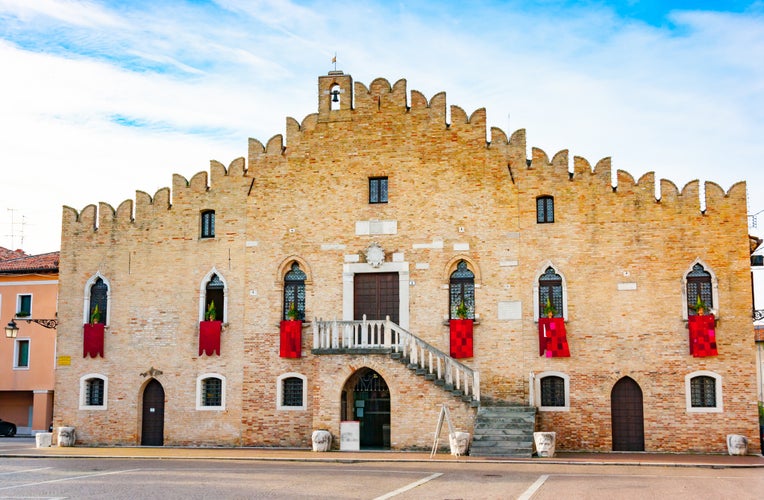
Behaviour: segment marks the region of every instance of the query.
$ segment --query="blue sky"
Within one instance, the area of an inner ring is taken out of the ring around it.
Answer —
[[[80,208],[103,200],[115,207],[139,190],[151,193],[170,184],[173,172],[189,178],[215,160],[226,164],[245,155],[249,136],[264,142],[285,130],[285,117],[302,118],[316,111],[316,78],[332,69],[331,58],[337,53],[337,67],[367,85],[380,76],[394,82],[402,78],[428,97],[445,90],[448,102],[471,112],[485,106],[489,124],[509,132],[526,128],[529,147],[540,147],[550,156],[564,148],[593,164],[605,156],[637,178],[651,170],[681,186],[694,179],[714,181],[726,189],[739,180],[748,180],[750,214],[764,208],[764,1],[506,1],[330,2],[226,0],[214,1],[150,1],[0,0],[0,56],[4,75],[0,82],[0,163],[4,172],[0,190],[0,245],[39,253],[59,249],[61,205]],[[752,232],[764,236],[764,212]]]

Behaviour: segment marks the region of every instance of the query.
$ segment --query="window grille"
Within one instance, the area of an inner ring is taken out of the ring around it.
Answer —
[[[203,380],[201,389],[202,391],[202,406],[211,406],[218,407],[222,406],[222,379],[212,377]]]
[[[457,312],[457,308],[463,303],[467,310],[467,319],[474,319],[475,309],[475,296],[474,273],[469,270],[467,262],[462,259],[457,265],[456,270],[450,275],[450,290],[449,307],[451,319],[458,318]]]
[[[543,311],[547,303],[548,298],[555,310],[554,317],[563,317],[563,298],[562,279],[560,275],[556,273],[552,267],[548,267],[539,279],[539,310],[540,316],[544,316]]]
[[[548,407],[565,407],[565,387],[564,378],[557,376],[547,376],[542,378],[540,382],[541,390],[541,406]]]
[[[210,304],[214,301],[215,311],[215,320],[223,321],[224,317],[224,284],[217,274],[213,274],[206,286],[205,303],[205,312],[209,309]],[[205,317],[204,320],[209,319]]]
[[[293,304],[297,315],[295,319],[304,320],[305,316],[305,299],[306,295],[305,284],[306,276],[305,272],[300,269],[298,263],[294,262],[291,266],[290,271],[286,273],[284,280],[284,291],[283,314],[282,319],[288,319],[288,312]]]
[[[537,214],[537,223],[554,223],[554,198],[551,196],[542,196],[537,198],[537,208],[536,206]]]
[[[713,308],[713,299],[711,274],[705,270],[703,266],[699,264],[695,264],[690,272],[686,275],[687,287],[687,301],[688,315],[697,315],[695,308],[697,304],[698,295],[707,308],[705,312],[708,313],[708,309]]]
[[[288,377],[282,380],[282,406],[288,407],[303,406],[303,380],[297,377]]]
[[[691,379],[691,406],[694,408],[712,408],[717,406],[716,399],[716,381],[713,377],[707,376],[698,376]]]
[[[369,179],[369,203],[388,203],[388,177],[373,177]]]
[[[103,406],[104,402],[104,380],[99,378],[94,378],[86,380],[85,393],[85,401],[87,406]]]
[[[108,293],[108,286],[100,276],[91,287],[90,292],[90,312],[89,317],[91,319],[95,308],[97,305],[100,317],[98,323],[105,324],[107,315]]]
[[[215,234],[215,210],[206,210],[201,213],[201,238],[214,238]]]

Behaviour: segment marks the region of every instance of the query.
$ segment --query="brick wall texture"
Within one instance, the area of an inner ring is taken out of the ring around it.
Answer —
[[[652,172],[636,180],[627,171],[612,172],[609,158],[594,165],[563,150],[551,157],[535,147],[528,159],[524,131],[487,130],[485,109],[468,114],[452,105],[448,124],[445,93],[430,98],[406,89],[406,81],[375,80],[368,87],[337,71],[318,78],[318,112],[298,121],[287,117],[286,136],[276,135],[265,144],[250,138],[247,158],[236,159],[227,167],[217,162],[189,179],[175,174],[171,186],[150,195],[141,191],[115,208],[105,203],[63,211],[57,355],[72,357],[57,367],[55,425],[74,425],[81,443],[141,443],[143,389],[153,373],[165,390],[164,444],[308,446],[313,429],[329,429],[338,440],[342,391],[359,370],[370,367],[385,379],[391,394],[390,448],[429,448],[442,403],[447,402],[457,429],[471,432],[476,410],[382,354],[313,354],[311,328],[304,329],[301,359],[279,358],[279,340],[284,275],[295,261],[306,274],[306,319],[353,319],[345,287],[350,263],[364,264],[365,249],[375,241],[385,250],[385,263],[395,260],[409,269],[406,330],[448,353],[448,278],[462,258],[475,274],[477,323],[474,329],[474,357],[463,361],[479,372],[483,397],[527,406],[533,396],[532,375],[554,370],[570,377],[568,411],[539,411],[536,430],[557,431],[559,450],[612,450],[611,389],[622,377],[631,377],[642,389],[645,450],[725,452],[727,433],[742,434],[758,444],[755,352],[753,336],[745,183],[734,184],[726,193],[716,184],[706,182],[703,212],[697,180],[680,189],[661,179],[659,200]],[[689,353],[683,279],[696,262],[714,275],[718,356],[694,358]],[[539,276],[550,265],[564,278],[569,358],[539,357],[534,295]],[[110,301],[104,358],[82,358],[85,285],[98,273],[109,281]],[[198,333],[205,279],[214,271],[226,282],[225,323],[219,356],[198,355]],[[722,378],[722,412],[697,413],[687,411],[685,375],[704,370]],[[209,372],[226,377],[226,404],[224,410],[196,410],[196,378]],[[303,410],[277,410],[277,378],[288,372],[306,377],[307,407]],[[80,378],[96,373],[109,379],[105,410],[80,409]],[[368,178],[388,177],[389,203],[369,204]],[[536,197],[554,196],[554,223],[537,224]],[[215,238],[200,238],[200,212],[216,210]],[[391,234],[365,234],[370,221],[395,221]],[[331,109],[331,87],[341,88],[339,109]],[[500,306],[509,304],[513,313],[500,313]]]

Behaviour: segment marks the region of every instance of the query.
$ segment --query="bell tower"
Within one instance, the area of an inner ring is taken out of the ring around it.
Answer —
[[[345,120],[349,119],[352,108],[352,76],[346,75],[341,71],[335,70],[330,72],[325,76],[320,76],[318,82],[318,121],[330,121]]]

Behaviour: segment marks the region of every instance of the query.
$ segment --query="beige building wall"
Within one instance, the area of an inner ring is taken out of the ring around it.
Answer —
[[[457,262],[465,260],[475,274],[477,322],[474,335],[474,357],[464,362],[480,373],[483,399],[520,404],[535,403],[535,376],[553,371],[569,377],[570,407],[564,411],[539,411],[537,428],[557,431],[560,450],[611,450],[610,391],[621,377],[634,378],[643,392],[646,451],[723,451],[728,432],[756,437],[756,371],[750,310],[745,184],[736,184],[726,193],[713,183],[705,184],[705,210],[701,213],[697,181],[680,189],[662,180],[657,201],[652,173],[638,180],[619,170],[613,179],[609,158],[592,167],[586,160],[574,157],[571,174],[567,150],[550,157],[538,148],[526,159],[525,131],[487,130],[485,109],[468,114],[452,105],[447,123],[445,93],[428,98],[398,82],[377,79],[367,87],[338,72],[318,78],[319,111],[299,121],[287,118],[286,136],[276,135],[265,144],[250,138],[247,162],[236,160],[227,169],[218,163],[189,180],[175,175],[172,190],[161,190],[152,197],[140,192],[114,210],[106,203],[76,211],[66,207],[63,220],[59,350],[73,361],[58,370],[56,417],[59,425],[76,425],[82,442],[139,443],[142,388],[154,367],[166,391],[165,444],[235,444],[307,447],[311,430],[327,428],[338,438],[340,394],[348,379],[361,368],[372,368],[383,376],[391,389],[391,448],[428,447],[438,416],[438,404],[448,402],[459,428],[471,430],[475,410],[382,355],[313,355],[309,325],[303,332],[303,358],[278,358],[278,327],[282,312],[283,277],[293,261],[306,273],[306,319],[353,319],[352,279],[356,273],[374,271],[364,260],[364,251],[375,241],[385,250],[385,265],[397,271],[405,288],[400,309],[402,326],[442,351],[448,352],[448,282]],[[718,357],[694,358],[689,355],[683,278],[697,261],[714,274],[716,293]],[[538,276],[550,265],[564,278],[570,359],[538,357]],[[110,280],[112,302],[104,359],[80,359],[84,287],[97,272]],[[197,356],[200,286],[213,269],[227,282],[227,316],[221,356]],[[723,383],[723,411],[709,414],[687,411],[685,376],[700,371],[716,373]],[[193,403],[196,377],[213,372],[227,377],[227,406],[221,412],[197,411]],[[306,377],[309,400],[304,411],[277,410],[277,379],[289,372]],[[78,410],[79,379],[90,372],[109,379],[108,411]],[[382,204],[368,203],[368,178],[387,176],[390,200]],[[536,196],[555,196],[555,223],[536,224]],[[217,224],[215,240],[199,239],[199,216],[204,209],[216,210]],[[340,89],[338,109],[331,110],[331,89]]]

